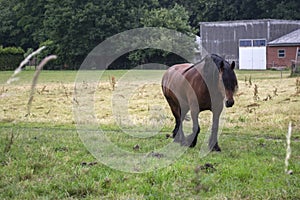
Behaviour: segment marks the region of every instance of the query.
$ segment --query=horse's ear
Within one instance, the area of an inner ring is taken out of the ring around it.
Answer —
[[[224,70],[224,63],[225,62],[221,61],[220,66],[220,72],[223,72]]]
[[[235,61],[233,61],[231,65],[231,69],[234,70],[235,66]]]

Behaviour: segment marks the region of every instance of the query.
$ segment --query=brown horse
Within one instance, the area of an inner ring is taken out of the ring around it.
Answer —
[[[223,108],[225,98],[225,107],[232,107],[234,104],[234,100],[233,96],[238,87],[237,79],[235,73],[234,74],[235,62],[230,64],[218,55],[213,54],[207,56],[202,60],[195,64],[188,63],[175,65],[169,68],[164,75],[162,81],[162,87],[163,93],[168,103],[175,118],[176,124],[172,136],[175,141],[193,148],[197,142],[197,137],[200,131],[198,120],[198,116],[201,111],[208,110],[212,111],[213,115],[213,123],[211,133],[209,140],[209,150],[222,151],[218,145],[218,136],[219,118]],[[193,123],[193,132],[189,137],[185,138],[182,128],[183,121],[189,109],[191,112],[191,116]]]

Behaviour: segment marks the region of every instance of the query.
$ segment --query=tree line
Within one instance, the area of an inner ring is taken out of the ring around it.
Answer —
[[[299,20],[300,18],[300,1],[296,0],[222,0],[107,0],[0,0],[0,46],[7,47],[20,47],[27,53],[41,46],[45,45],[48,47],[43,54],[55,54],[59,56],[56,64],[67,68],[78,67],[89,52],[96,46],[107,38],[116,34],[130,29],[151,26],[158,26],[173,29],[185,33],[192,33],[197,34],[199,30],[198,26],[199,22],[208,21],[214,21],[269,18]],[[127,61],[134,62],[142,58],[146,62],[149,58],[155,54],[145,52],[133,52],[126,56]],[[156,51],[156,57],[160,53]]]

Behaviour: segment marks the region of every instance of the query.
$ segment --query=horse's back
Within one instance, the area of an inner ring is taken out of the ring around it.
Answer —
[[[182,74],[186,70],[192,66],[194,65],[191,63],[184,63],[182,64],[177,64],[172,66],[167,70],[175,70],[180,73]]]
[[[192,66],[194,65],[191,63],[184,63],[182,64],[177,64],[172,66],[164,73],[162,81],[162,86],[167,85],[168,82],[172,81],[175,77],[179,75],[180,76],[182,76],[185,71]]]
[[[168,69],[164,74],[162,80],[162,84],[163,88],[166,87],[167,87],[171,84],[175,82],[179,82],[182,77],[184,73],[184,72],[190,67],[194,65],[191,63],[184,63],[182,64],[178,64],[174,65],[169,68]]]
[[[162,81],[162,88],[164,96],[168,99],[171,99],[169,98],[180,100],[177,98],[180,98],[182,102],[187,100],[187,96],[186,93],[189,88],[190,90],[190,83],[186,78],[186,72],[195,64],[189,63],[185,63],[183,64],[177,64],[172,66],[167,70],[163,76]]]

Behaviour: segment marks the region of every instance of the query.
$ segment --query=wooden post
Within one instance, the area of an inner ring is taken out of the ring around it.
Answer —
[[[291,76],[293,76],[294,72],[295,65],[292,59],[291,64]]]

